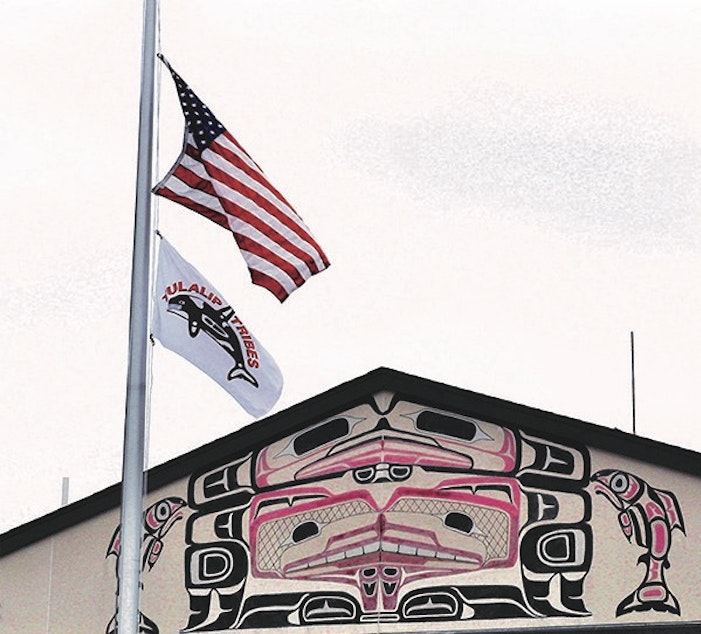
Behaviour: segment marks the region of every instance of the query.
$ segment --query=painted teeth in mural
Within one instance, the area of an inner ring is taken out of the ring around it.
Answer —
[[[636,611],[654,610],[680,615],[680,607],[676,597],[669,591],[663,572],[670,566],[668,556],[672,543],[672,533],[675,528],[685,532],[681,509],[674,493],[653,488],[645,481],[631,473],[610,469],[599,471],[592,476],[595,493],[604,495],[619,512],[619,524],[628,541],[646,549],[638,561],[646,565],[646,574],[638,588],[622,600],[617,609],[617,616]]]

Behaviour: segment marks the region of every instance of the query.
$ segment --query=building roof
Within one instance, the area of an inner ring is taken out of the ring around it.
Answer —
[[[389,390],[407,401],[413,401],[499,424],[518,424],[521,429],[588,446],[695,476],[701,476],[701,454],[620,431],[511,402],[386,368],[381,367],[270,416],[252,423],[239,430],[152,468],[147,471],[147,489],[152,491],[188,476],[194,471],[233,455],[240,455],[307,427],[318,421],[367,401],[368,396]],[[117,484],[8,531],[0,536],[0,556],[6,555],[119,506],[122,488]]]

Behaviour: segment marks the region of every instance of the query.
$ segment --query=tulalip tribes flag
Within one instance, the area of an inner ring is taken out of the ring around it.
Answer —
[[[275,362],[217,290],[165,240],[161,238],[158,260],[157,278],[154,295],[153,335],[166,347],[182,356],[208,375],[238,401],[247,412],[254,416],[261,416],[268,412],[279,398],[283,383],[281,372]]]
[[[231,231],[247,264],[253,283],[268,288],[281,302],[313,275],[322,271],[330,265],[328,259],[300,217],[280,193],[273,187],[255,162],[183,80],[161,56],[173,76],[185,118],[185,137],[181,154],[166,176],[154,189],[155,193],[183,205]]]

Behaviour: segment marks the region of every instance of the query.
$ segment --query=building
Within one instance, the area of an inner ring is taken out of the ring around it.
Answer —
[[[380,368],[150,470],[144,524],[141,620],[143,633],[258,631],[327,633],[520,631],[589,632],[701,632],[701,461],[696,453],[387,369]],[[5,634],[115,632],[120,490],[117,485],[0,535],[0,633]]]

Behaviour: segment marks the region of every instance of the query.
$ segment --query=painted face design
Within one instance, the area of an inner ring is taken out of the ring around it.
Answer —
[[[188,632],[263,627],[258,615],[264,609],[268,628],[275,612],[278,625],[329,624],[491,618],[491,614],[530,616],[587,614],[582,601],[582,583],[590,562],[591,535],[584,523],[588,508],[576,488],[588,482],[588,460],[576,449],[516,431],[510,427],[380,394],[370,401],[317,422],[257,450],[193,477],[190,489],[195,513],[189,523],[188,565],[192,611]],[[482,582],[469,580],[488,570],[501,570],[505,582],[488,591]],[[523,558],[522,541],[536,554]],[[279,586],[281,595],[269,594]]]
[[[381,416],[367,409],[330,419],[261,451],[256,467],[256,484],[269,485],[291,477],[286,486],[272,493],[255,496],[250,515],[250,542],[254,569],[258,575],[315,580],[340,581],[357,586],[365,611],[395,610],[401,585],[418,579],[462,573],[483,568],[511,566],[516,561],[518,524],[521,496],[514,479],[500,475],[514,468],[515,439],[511,431],[476,419],[400,402],[389,415]],[[495,475],[469,476],[476,466],[493,471]]]

